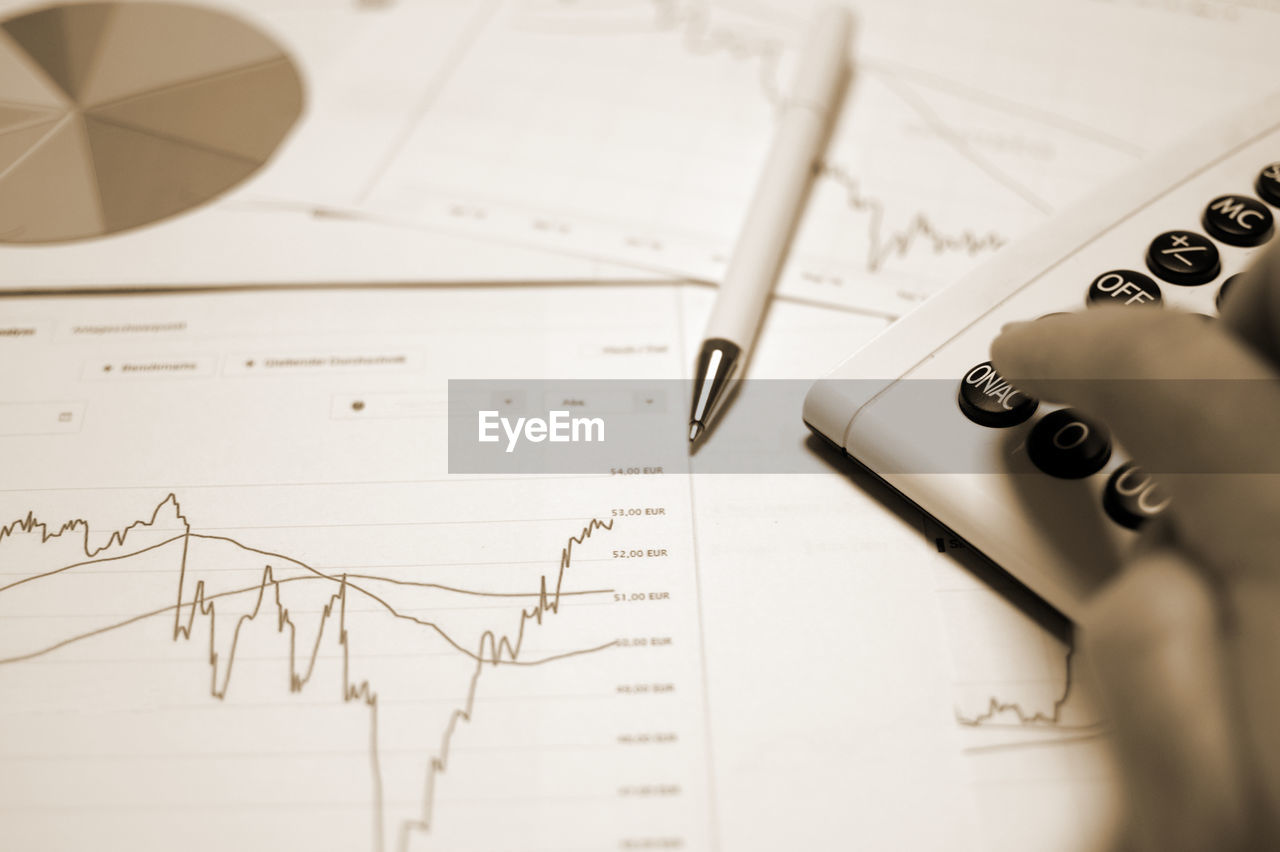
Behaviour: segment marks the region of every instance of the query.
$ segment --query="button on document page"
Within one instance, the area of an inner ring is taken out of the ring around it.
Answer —
[[[0,763],[0,820],[9,848],[461,850],[884,848],[1050,848],[1029,839],[1090,839],[1106,826],[1107,779],[1097,720],[1072,676],[1066,649],[952,563],[953,543],[912,515],[885,508],[807,446],[800,423],[776,446],[811,458],[812,473],[768,476],[646,473],[645,459],[618,458],[616,471],[597,475],[451,476],[446,469],[447,379],[677,379],[686,368],[708,288],[641,286],[4,299],[0,313],[0,360],[25,367],[6,376],[0,408]],[[805,376],[884,322],[789,304],[772,313],[755,363],[762,378]],[[604,396],[606,412],[632,403]]]

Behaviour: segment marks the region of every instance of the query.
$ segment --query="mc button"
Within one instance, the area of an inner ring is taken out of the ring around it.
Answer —
[[[959,409],[971,420],[981,425],[998,428],[1013,426],[1026,421],[1036,410],[1039,401],[1018,391],[997,373],[990,362],[982,362],[969,370],[961,380],[958,398]]]
[[[1249,196],[1235,195],[1225,195],[1214,199],[1206,208],[1202,219],[1204,226],[1210,235],[1229,245],[1247,247],[1257,246],[1268,240],[1272,233],[1274,221],[1270,210],[1261,202]]]
[[[1110,436],[1106,427],[1087,418],[1076,410],[1068,408],[1052,412],[1037,422],[1028,435],[1026,444],[1028,455],[1035,466],[1051,476],[1067,479],[1080,479],[1091,475],[1104,467],[1111,454]]]
[[[1189,231],[1168,231],[1158,236],[1150,245],[1147,255],[1148,266],[1157,276],[1171,283],[1184,286],[1193,286],[1207,283],[1218,275],[1221,269],[1218,249],[1209,239],[1198,233]]]

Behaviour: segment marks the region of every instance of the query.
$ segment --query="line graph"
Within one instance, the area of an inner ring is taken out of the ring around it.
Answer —
[[[905,226],[895,231],[888,230],[885,224],[886,215],[885,204],[880,198],[863,194],[859,180],[838,165],[826,164],[820,168],[819,175],[833,182],[843,190],[849,209],[867,215],[865,270],[871,273],[879,272],[891,258],[906,258],[918,244],[923,244],[935,254],[956,253],[973,256],[999,249],[1006,243],[1005,238],[994,232],[980,234],[966,230],[951,234],[940,232],[924,212],[916,211]]]
[[[507,0],[449,64],[428,110],[417,116],[361,199],[312,196],[308,210],[419,225],[709,282],[720,280],[771,132],[772,119],[811,5],[725,0],[620,0],[608,3]],[[876,8],[859,27],[856,73],[778,287],[780,297],[888,316],[900,315],[1041,219],[1051,209],[1130,161],[1137,146],[1095,120],[1070,116],[1061,105],[1026,97],[994,70],[986,86],[955,78],[942,58],[955,48],[943,31],[967,32],[982,16],[966,16],[922,35],[916,15]],[[306,191],[266,183],[262,195],[306,205]],[[1046,75],[1038,65],[1016,73]]]
[[[732,26],[713,23],[713,6],[706,0],[649,0],[653,21],[640,24],[642,28],[676,35],[690,55],[703,57],[724,54],[737,61],[757,64],[760,95],[772,106],[777,107],[783,99],[778,80],[779,64],[787,45],[785,39],[773,34],[752,34]],[[840,162],[829,161],[818,163],[816,179],[832,181],[844,191],[850,210],[867,215],[866,272],[878,273],[891,258],[906,259],[918,241],[931,248],[934,254],[957,252],[972,256],[999,248],[1007,241],[996,233],[978,235],[966,230],[953,234],[942,233],[922,209],[910,214],[903,228],[891,231],[886,223],[886,200],[865,194],[857,178]],[[1023,197],[1040,212],[1047,213],[1050,208],[994,166],[953,140],[924,102],[896,79],[897,73],[881,66],[876,73],[893,84],[893,91],[967,157]],[[570,23],[573,32],[584,34],[583,29]]]
[[[1038,710],[1032,711],[1025,710],[1018,702],[1003,701],[995,696],[989,698],[988,706],[978,714],[966,715],[957,708],[956,717],[958,724],[969,727],[976,727],[984,725],[1005,714],[1012,714],[1019,725],[1047,725],[1056,726],[1060,723],[1064,706],[1071,697],[1072,689],[1072,660],[1075,649],[1069,649],[1065,657],[1064,681],[1061,694],[1054,700],[1048,712]]]
[[[515,4],[517,11],[478,41],[468,61],[481,63],[493,44],[504,44],[504,53],[545,49],[547,43],[558,45],[561,65],[584,60],[624,36],[626,51],[660,47],[657,65],[663,75],[675,70],[704,77],[715,68],[716,99],[731,87],[729,114],[749,115],[757,133],[736,143],[732,153],[716,143],[721,174],[732,163],[735,178],[699,189],[672,186],[663,174],[700,168],[693,160],[658,165],[652,153],[630,157],[630,146],[618,151],[569,147],[549,158],[544,146],[507,179],[494,174],[464,186],[442,168],[447,160],[459,165],[460,148],[441,149],[438,134],[457,135],[449,92],[409,137],[372,198],[370,208],[382,214],[533,245],[547,246],[603,260],[620,260],[659,272],[719,280],[754,174],[755,158],[767,138],[771,112],[780,99],[778,80],[787,40],[775,30],[736,18],[725,22],[725,10],[709,3],[646,0],[596,10],[577,4]],[[883,191],[868,190],[838,153],[820,169],[815,213],[804,226],[779,290],[784,296],[840,304],[849,302],[849,287],[866,275],[877,277],[902,266],[874,296],[858,292],[853,302],[874,312],[897,314],[920,298],[919,280],[933,274],[919,264],[920,255],[973,258],[999,247],[1006,239],[995,231],[944,224],[925,204],[889,204]],[[619,205],[604,194],[634,195],[642,184],[657,204],[676,214],[655,219],[635,205]],[[606,153],[615,162],[633,161],[636,181],[610,177],[589,187],[593,172],[617,172],[600,159]],[[469,78],[466,62],[457,70],[456,98],[482,84]],[[629,124],[641,117],[610,101],[601,106]],[[533,185],[552,181],[573,191],[544,192]],[[739,68],[751,68],[749,85],[731,79]],[[711,123],[700,128],[710,140],[722,133]],[[916,104],[903,100],[891,109],[914,111]],[[609,74],[622,73],[618,58],[612,58]],[[518,147],[503,155],[520,161]]]
[[[1070,623],[1004,576],[928,516],[919,513],[920,532],[935,545],[935,592],[951,656],[951,717],[958,754],[972,780],[971,799],[987,825],[983,848],[1014,850],[1035,847],[1050,830],[1057,836],[1078,836],[1082,825],[1096,824],[1117,793],[1108,740],[1110,728],[1098,705]]]
[[[232,688],[237,653],[254,621],[262,618],[287,639],[284,687],[296,694],[311,684],[324,641],[332,637],[341,653],[341,701],[365,704],[369,713],[369,759],[374,795],[374,849],[384,849],[383,780],[379,757],[379,693],[372,680],[353,674],[348,607],[354,596],[377,605],[389,616],[432,632],[473,663],[463,700],[450,714],[423,775],[419,812],[396,827],[395,849],[408,849],[411,834],[432,829],[436,785],[450,765],[451,747],[458,727],[473,720],[477,690],[484,670],[501,666],[536,666],[613,648],[617,640],[556,654],[529,658],[523,653],[529,629],[560,613],[563,601],[570,596],[609,594],[613,589],[566,591],[565,580],[572,567],[574,548],[585,544],[594,534],[613,530],[614,520],[591,519],[565,540],[554,576],[542,575],[537,590],[522,592],[494,592],[382,578],[372,575],[327,574],[294,557],[249,545],[229,537],[196,533],[174,494],[167,495],[148,516],[107,534],[105,544],[90,544],[91,526],[82,518],[51,526],[31,513],[0,528],[0,549],[27,535],[43,546],[60,545],[79,551],[86,558],[0,586],[0,611],[14,595],[100,565],[163,555],[173,567],[176,601],[0,659],[0,668],[18,664],[131,625],[172,614],[171,642],[190,641],[207,631],[208,695],[223,702]],[[416,586],[456,594],[532,598],[532,603],[520,606],[513,630],[485,629],[470,648],[438,623],[401,610],[370,584],[389,583],[399,586]],[[203,545],[220,547],[220,560],[230,554],[263,561],[258,583],[215,590],[210,572],[196,570]],[[299,614],[307,602],[320,605],[309,636],[301,635]],[[290,599],[293,588],[303,585],[324,586],[320,597]],[[164,534],[160,541],[142,546],[133,543],[144,534]],[[230,621],[230,630],[219,631],[218,626]]]
[[[844,164],[830,160],[819,163],[816,173],[817,180],[829,180],[843,190],[849,210],[867,216],[865,270],[870,273],[880,272],[890,259],[907,259],[918,242],[930,247],[934,254],[956,252],[972,256],[1000,248],[1007,240],[993,232],[981,235],[966,230],[953,234],[942,233],[924,210],[917,210],[908,215],[905,226],[895,230],[888,226],[885,199],[864,193],[858,180]],[[778,78],[779,63],[787,44],[781,37],[751,36],[731,27],[718,27],[712,23],[712,5],[707,1],[650,0],[653,10],[653,28],[659,32],[672,31],[678,34],[690,55],[705,56],[722,52],[737,60],[757,63],[761,96],[771,105],[776,106],[782,101]],[[932,121],[933,117],[919,100],[899,86],[893,89],[909,106]],[[982,166],[1003,182],[1012,183],[1000,172],[984,162]],[[1037,198],[1032,205],[1043,212],[1049,211]],[[881,76],[892,78],[892,74],[882,69]]]
[[[756,62],[758,66],[758,79],[761,91],[767,101],[775,105],[781,101],[778,78],[778,65],[785,47],[785,41],[773,35],[758,35],[754,37],[728,27],[717,27],[712,20],[711,4],[705,2],[683,3],[678,0],[651,0],[654,18],[653,26],[660,31],[673,31],[679,35],[690,54],[705,56],[723,52],[736,59]]]
[[[104,341],[35,340],[22,356],[33,367],[9,387],[16,399],[81,398],[96,413],[90,428],[55,446],[34,436],[5,439],[5,487],[0,493],[0,797],[6,846],[70,852],[90,845],[151,851],[182,835],[187,852],[236,848],[327,848],[389,852],[448,849],[670,848],[708,846],[708,757],[687,492],[675,477],[467,477],[448,473],[442,417],[336,418],[332,400],[354,394],[443,392],[450,372],[462,361],[481,375],[504,376],[517,362],[545,375],[670,373],[675,321],[669,304],[647,291],[513,287],[497,305],[490,289],[223,294],[134,300],[78,299],[57,308],[96,323],[200,322],[199,337],[137,344],[160,358],[199,348],[229,365],[250,346],[287,354],[419,346],[425,353],[419,372],[246,377],[220,372],[200,381],[110,382],[76,385],[84,364],[98,357]],[[655,348],[656,356],[595,357],[604,344]],[[10,307],[6,321],[49,306],[35,300]]]
[[[957,694],[952,717],[959,728],[975,732],[966,738],[981,736],[976,732],[1000,732],[1015,739],[966,747],[965,751],[1002,751],[1080,741],[1105,732],[1107,724],[1096,715],[1091,696],[1078,680],[1075,638],[1070,623],[1020,587],[1010,584],[1006,576],[926,513],[917,511],[912,516],[925,540],[933,543],[938,556],[937,591],[947,629],[958,646],[968,643],[972,648],[954,658],[953,684]],[[1019,648],[1005,663],[984,664],[993,647],[1003,645]]]
[[[978,753],[1081,743],[1105,736],[1108,730],[1107,723],[1102,719],[1068,720],[1066,716],[1068,704],[1073,697],[1073,670],[1074,646],[1065,653],[1062,690],[1047,710],[1028,709],[1022,702],[1005,700],[995,695],[989,696],[986,708],[969,715],[957,708],[955,714],[957,724],[966,728],[1025,730],[1053,731],[1053,737],[1023,739],[966,746],[965,753]]]

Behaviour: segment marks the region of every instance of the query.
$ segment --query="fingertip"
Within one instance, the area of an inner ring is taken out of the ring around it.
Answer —
[[[1044,382],[1108,378],[1153,378],[1152,369],[1177,360],[1160,358],[1154,363],[1146,356],[1156,351],[1184,351],[1187,342],[1206,332],[1198,315],[1156,309],[1103,305],[1085,311],[1049,314],[1030,322],[1019,322],[1007,324],[991,344],[991,360],[1001,375],[1015,383],[1020,380],[1045,391]]]
[[[1026,392],[1043,395],[1042,381],[1058,377],[1063,361],[1062,356],[1064,347],[1069,349],[1076,335],[1072,329],[1079,323],[1081,314],[1058,312],[1027,321],[1018,321],[1005,324],[990,346],[990,358],[998,373]]]
[[[1039,352],[1036,336],[1031,329],[1035,322],[1022,321],[1009,323],[1003,326],[1000,333],[990,344],[990,357],[998,373],[1005,377],[1030,375],[1034,370],[1034,362]]]

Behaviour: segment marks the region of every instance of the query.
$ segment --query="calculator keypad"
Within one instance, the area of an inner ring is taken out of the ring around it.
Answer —
[[[1084,479],[1106,468],[1112,454],[1111,436],[1106,426],[1073,408],[1054,409],[1032,425],[1025,442],[1027,455],[1038,470],[1061,479]],[[1146,249],[1146,266],[1162,281],[1188,288],[1208,284],[1223,272],[1222,254],[1213,239],[1192,230],[1172,230],[1159,234]],[[1039,402],[1012,390],[987,361],[972,368],[960,382],[958,405],[969,419],[984,426],[1004,427],[1017,425],[1031,418]],[[1203,209],[1201,221],[1209,235],[1224,244],[1245,249],[1261,245],[1275,236],[1275,213],[1262,201],[1249,195],[1228,194],[1212,199]],[[1114,469],[1101,492],[1104,513],[1120,526],[1135,530],[1166,509],[1170,498],[1157,479],[1129,460]],[[1131,269],[1114,269],[1100,273],[1089,283],[1085,305],[1160,306],[1165,302],[1159,283],[1151,277]],[[1280,161],[1264,166],[1254,185],[1261,199],[1280,208]],[[1228,292],[1242,276],[1239,272],[1224,279],[1213,299],[1219,311]]]

